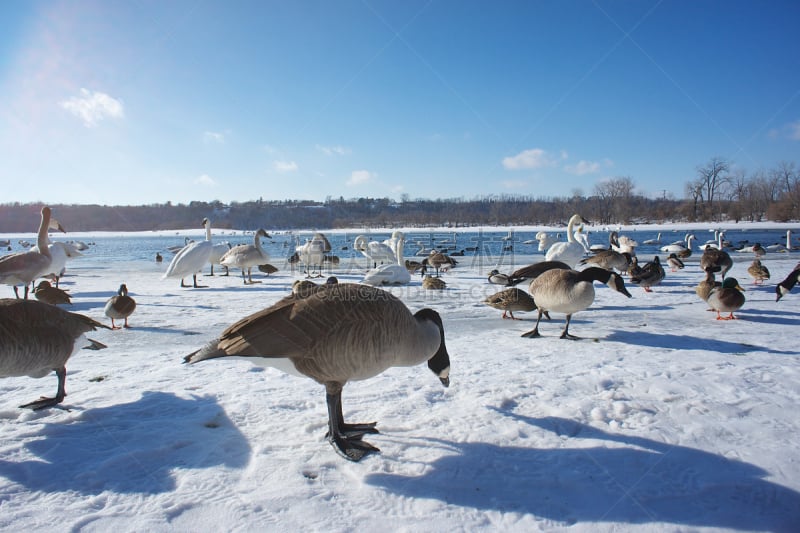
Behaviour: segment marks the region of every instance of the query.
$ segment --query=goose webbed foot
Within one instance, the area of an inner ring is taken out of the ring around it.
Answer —
[[[62,402],[63,402],[63,397],[56,396],[52,398],[46,397],[42,397],[38,400],[19,406],[21,408],[29,408],[33,410],[40,410],[42,409],[56,406]]]
[[[336,452],[346,459],[353,461],[359,461],[366,455],[370,453],[379,452],[378,448],[368,443],[361,440],[361,437],[349,437],[342,435],[337,436],[329,436],[328,440],[334,448]]]
[[[562,339],[575,340],[579,340],[582,338],[571,334],[566,331],[565,331],[561,334],[560,338]]]
[[[538,331],[538,327],[537,327],[532,330],[521,335],[522,337],[529,338],[536,338],[541,337],[540,333]]]
[[[339,425],[339,432],[341,436],[351,440],[361,440],[365,434],[379,434],[380,432],[376,427],[376,422],[372,422],[368,423],[360,423],[350,424],[344,423]],[[330,430],[326,433],[325,437],[330,441]]]

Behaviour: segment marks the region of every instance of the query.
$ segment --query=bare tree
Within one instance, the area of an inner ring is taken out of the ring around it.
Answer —
[[[713,157],[708,163],[697,168],[699,184],[702,188],[704,193],[705,201],[706,216],[714,217],[714,203],[717,201],[722,190],[728,183],[728,175],[730,171],[730,164],[724,159],[720,157]]]

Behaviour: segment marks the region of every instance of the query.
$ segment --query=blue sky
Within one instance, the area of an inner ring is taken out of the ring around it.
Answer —
[[[89,1],[5,0],[0,7],[0,202],[135,204],[221,200],[349,198],[353,197],[468,198],[496,193],[549,197],[591,193],[597,182],[617,176],[630,176],[643,195],[683,197],[684,184],[696,176],[696,167],[719,155],[749,173],[787,161],[800,162],[800,2],[724,1],[376,1]]]

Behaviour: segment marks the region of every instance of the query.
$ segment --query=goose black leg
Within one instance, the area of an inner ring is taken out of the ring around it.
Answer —
[[[571,318],[571,314],[567,314],[569,315],[566,315],[566,321],[564,329],[560,337],[560,338],[565,339],[574,340],[578,340],[581,338],[576,336],[569,334],[568,330]]]
[[[38,400],[20,406],[20,408],[29,408],[33,410],[38,410],[49,407],[52,407],[62,402],[66,395],[65,388],[66,368],[62,367],[55,370],[58,380],[58,387],[56,396],[52,398],[42,397]]]
[[[329,421],[329,429],[326,437],[337,452],[345,458],[352,461],[358,461],[369,453],[381,450],[362,440],[364,433],[378,433],[374,423],[360,424],[344,424],[341,405],[341,387],[338,391],[326,393]]]
[[[522,337],[531,338],[536,338],[542,336],[539,334],[538,327],[541,319],[544,313],[542,309],[539,309],[536,323],[534,329],[521,335]]]
[[[193,287],[196,288],[204,288],[208,286],[197,285],[197,277],[195,273],[193,276]]]

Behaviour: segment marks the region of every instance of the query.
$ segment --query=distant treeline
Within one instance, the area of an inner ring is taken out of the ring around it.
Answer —
[[[262,227],[269,230],[343,228],[354,227],[466,227],[473,226],[564,225],[573,214],[579,213],[593,223],[607,225],[710,221],[757,221],[768,220],[783,222],[800,219],[800,174],[793,163],[782,163],[771,170],[762,170],[749,175],[740,170],[731,171],[731,164],[722,158],[712,158],[708,163],[697,167],[697,178],[685,184],[686,199],[677,200],[665,194],[663,198],[649,198],[637,193],[634,181],[629,177],[615,177],[598,183],[589,197],[576,189],[570,198],[537,198],[519,195],[495,195],[469,199],[411,199],[405,194],[399,202],[389,198],[327,198],[324,202],[297,200],[259,200],[226,204],[219,201],[206,202],[194,201],[186,205],[169,203],[138,206],[52,205],[54,216],[70,231],[145,231],[200,228],[203,217],[210,218],[215,229],[256,229]],[[35,232],[38,226],[41,204],[0,204],[0,233]]]

